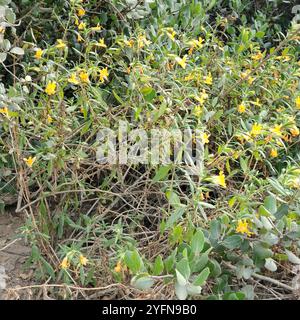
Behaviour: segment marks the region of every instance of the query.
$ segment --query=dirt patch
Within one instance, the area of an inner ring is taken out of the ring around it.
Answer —
[[[7,292],[4,288],[8,289],[19,286],[24,286],[28,285],[32,282],[33,272],[32,270],[25,269],[25,263],[31,251],[29,247],[25,245],[23,239],[18,238],[17,235],[21,226],[24,225],[24,219],[12,212],[5,212],[4,214],[0,212],[0,299],[5,299],[14,298],[8,296]]]

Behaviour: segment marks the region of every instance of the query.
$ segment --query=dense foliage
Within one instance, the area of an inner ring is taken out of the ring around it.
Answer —
[[[26,223],[19,232],[33,248],[29,265],[35,264],[37,281],[50,284],[65,283],[73,286],[68,289],[49,287],[49,294],[65,297],[90,297],[86,288],[94,288],[98,298],[109,293],[116,298],[141,298],[252,299],[266,296],[265,286],[273,285],[273,292],[295,294],[299,285],[294,281],[300,262],[300,156],[299,24],[292,23],[294,2],[281,1],[120,0],[106,1],[18,1],[0,0],[1,85],[0,90],[0,205],[17,207],[16,211],[27,216]],[[131,128],[200,129],[204,147],[204,169],[200,176],[192,176],[181,164],[153,165],[147,164],[125,165],[109,165],[96,162],[97,134],[100,128],[109,127],[117,130],[120,120],[128,120]]]

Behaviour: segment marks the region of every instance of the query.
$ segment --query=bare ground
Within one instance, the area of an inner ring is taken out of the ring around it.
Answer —
[[[25,263],[30,253],[30,248],[24,244],[23,240],[17,237],[19,227],[23,225],[24,221],[22,217],[17,215],[13,211],[11,212],[0,213],[0,299],[10,299],[15,297],[9,297],[4,287],[7,289],[21,286],[25,286],[31,284],[33,280],[33,270],[29,270],[25,268]]]

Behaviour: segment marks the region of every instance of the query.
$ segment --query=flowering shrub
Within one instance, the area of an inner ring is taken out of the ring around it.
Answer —
[[[24,42],[25,54],[18,80],[13,86],[1,89],[1,102],[0,117],[1,140],[0,186],[3,193],[13,195],[18,212],[26,214],[27,220],[20,232],[32,246],[31,263],[36,266],[38,280],[95,288],[114,283],[125,284],[133,297],[144,297],[144,290],[151,297],[185,299],[189,297],[205,299],[253,299],[265,294],[252,284],[257,279],[272,285],[279,291],[293,291],[294,265],[299,265],[300,213],[300,153],[299,28],[292,26],[283,34],[277,33],[275,26],[269,34],[260,12],[256,12],[258,18],[250,23],[243,14],[243,7],[234,1],[236,8],[226,7],[234,16],[223,16],[219,10],[221,1],[189,2],[145,1],[147,10],[140,12],[136,1],[113,1],[108,5],[95,1],[72,0],[62,5],[62,12],[53,13],[54,23],[61,26],[53,41],[46,42],[42,34]],[[193,177],[178,163],[156,166],[149,164],[123,165],[100,164],[96,162],[97,134],[100,128],[117,128],[120,120],[129,120],[130,126],[149,130],[156,127],[169,130],[187,128],[200,129],[204,152],[204,171]],[[121,284],[115,293],[118,298],[122,295]],[[153,15],[146,17],[150,9]]]

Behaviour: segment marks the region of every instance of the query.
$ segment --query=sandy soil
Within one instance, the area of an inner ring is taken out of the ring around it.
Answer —
[[[10,299],[14,297],[8,296],[7,290],[4,290],[4,286],[7,289],[30,284],[33,277],[33,270],[26,270],[25,263],[30,253],[30,248],[25,245],[23,240],[17,237],[19,227],[24,224],[23,218],[12,212],[7,212],[3,213],[0,213],[0,299]]]

